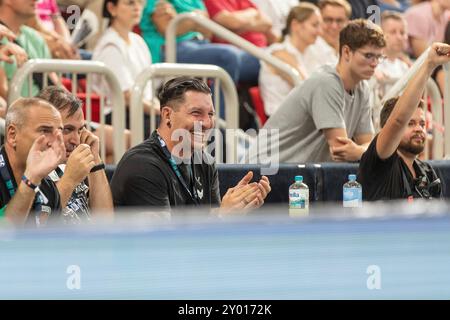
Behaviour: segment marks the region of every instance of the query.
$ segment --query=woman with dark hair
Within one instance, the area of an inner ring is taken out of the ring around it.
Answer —
[[[124,95],[127,107],[129,107],[130,101],[131,90],[137,76],[146,68],[151,65],[152,60],[150,52],[144,40],[137,34],[132,32],[133,27],[138,24],[142,16],[143,4],[143,0],[105,0],[103,10],[103,16],[109,19],[109,26],[105,31],[95,47],[93,54],[93,60],[102,61],[111,69],[117,78]],[[94,91],[103,93],[107,99],[111,94],[110,89],[101,77],[93,77]],[[151,98],[152,96],[151,87],[148,85],[144,91],[144,112],[149,115],[152,105]],[[107,100],[105,111],[110,116],[113,106]],[[159,114],[159,105],[155,111]],[[145,135],[149,134],[147,129]],[[107,120],[111,117],[107,115]],[[144,123],[148,124],[148,120]]]

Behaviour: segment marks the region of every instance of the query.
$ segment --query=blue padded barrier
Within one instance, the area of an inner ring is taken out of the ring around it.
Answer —
[[[322,163],[320,168],[321,172],[321,176],[319,179],[323,184],[323,188],[316,191],[321,195],[320,200],[323,201],[342,201],[342,189],[343,185],[348,179],[348,174],[357,174],[358,170],[358,163],[333,163]],[[435,170],[441,179],[443,190],[443,194],[445,198],[450,198],[450,189],[446,186],[448,181],[450,181],[450,161],[442,160],[438,161],[429,161],[429,162]]]
[[[280,164],[277,174],[268,176],[271,183],[272,190],[266,199],[266,203],[288,203],[288,188],[293,183],[295,175],[303,175],[305,183],[309,186],[310,192],[310,201],[342,201],[342,189],[343,185],[348,179],[348,174],[357,174],[358,170],[358,163],[329,163],[300,165],[292,164]],[[258,181],[261,177],[259,165],[219,164],[217,167],[219,174],[219,179],[221,195],[222,197],[230,187],[234,187],[248,171],[253,171],[254,175],[253,181]],[[450,188],[446,186],[450,180],[450,161],[442,160],[438,161],[430,161],[430,163],[441,178],[443,189],[444,198],[450,198]],[[106,165],[106,172],[107,176],[110,182],[114,171],[115,165]]]
[[[324,201],[342,201],[343,193],[343,184],[347,182],[349,174],[358,174],[358,163],[329,163],[321,163],[318,175],[319,175],[322,182],[322,188],[318,192],[321,196],[319,200]]]
[[[270,181],[272,190],[266,199],[266,203],[288,203],[288,191],[289,187],[294,181],[294,177],[301,174],[304,178],[304,182],[309,186],[310,192],[310,201],[316,201],[319,199],[319,195],[316,190],[316,186],[321,184],[319,183],[317,174],[318,172],[316,166],[312,164],[304,165],[280,164],[277,175],[268,176]],[[260,166],[256,165],[243,165],[221,164],[217,166],[219,173],[219,179],[221,194],[222,197],[230,187],[234,187],[248,171],[253,171],[254,175],[253,181],[257,181],[261,178],[260,171]]]
[[[116,168],[116,165],[108,164],[106,165],[105,166],[105,172],[108,179],[109,183],[111,183],[112,177]]]

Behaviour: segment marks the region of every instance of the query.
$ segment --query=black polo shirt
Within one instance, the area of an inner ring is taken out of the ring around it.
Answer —
[[[139,206],[143,207],[150,206],[157,207],[164,210],[169,210],[173,207],[196,204],[195,202],[180,182],[163,151],[156,130],[148,139],[126,152],[115,170],[111,183],[111,187],[115,206]],[[210,155],[197,152],[194,156],[197,160],[203,157],[209,161],[194,162],[194,164],[179,164],[178,166],[188,187],[198,195],[198,201],[200,205],[216,206],[220,204],[218,173]]]
[[[377,153],[376,148],[377,135],[373,140],[366,151],[361,158],[358,175],[358,181],[362,184],[363,198],[365,200],[371,201],[389,199],[408,199],[408,190],[405,184],[405,177],[414,198],[419,198],[423,197],[418,193],[416,186],[423,176],[430,183],[437,180],[438,176],[430,164],[421,161],[416,159],[413,164],[416,175],[416,180],[412,175],[406,164],[396,151],[389,159],[381,160]],[[434,199],[442,197],[441,188],[431,188],[430,192]]]
[[[26,222],[26,226],[42,226],[59,221],[61,214],[61,209],[60,196],[57,188],[55,184],[51,179],[47,177],[41,181],[40,190],[48,200],[48,203],[42,203],[41,210],[38,211],[36,207],[36,201],[34,201]],[[9,160],[3,145],[0,151],[0,167],[4,167],[0,170],[7,170],[11,179],[9,183],[13,184],[14,193],[18,187],[16,181],[15,181],[13,172],[10,166]],[[3,211],[11,199],[10,191],[8,190],[7,183],[4,178],[2,173],[1,177],[0,190],[0,207]]]

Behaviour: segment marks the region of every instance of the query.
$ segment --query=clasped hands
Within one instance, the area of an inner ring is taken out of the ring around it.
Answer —
[[[222,213],[229,213],[233,211],[244,212],[261,207],[264,203],[264,201],[271,189],[269,180],[265,175],[257,182],[250,182],[253,177],[253,172],[249,171],[235,187],[228,189],[222,200],[221,206],[219,210]]]

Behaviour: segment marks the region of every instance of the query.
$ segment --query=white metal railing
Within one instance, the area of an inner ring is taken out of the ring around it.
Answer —
[[[119,82],[112,72],[104,63],[96,61],[72,60],[36,59],[31,59],[20,68],[18,69],[11,82],[8,97],[8,106],[21,96],[23,85],[28,81],[29,90],[28,94],[31,96],[31,90],[33,81],[32,77],[33,73],[42,73],[44,81],[42,86],[46,87],[48,84],[47,77],[48,73],[57,73],[61,79],[61,73],[72,73],[72,89],[73,94],[77,91],[77,74],[87,74],[86,97],[86,119],[88,126],[91,122],[92,107],[90,98],[91,92],[91,73],[100,74],[104,76],[110,87],[112,96],[108,97],[114,107],[112,123],[114,128],[113,133],[114,159],[115,163],[120,160],[125,151],[125,139],[124,135],[125,123],[125,100]],[[103,103],[104,97],[100,96],[100,114],[101,124],[104,124]],[[105,141],[103,129],[99,128],[102,141]],[[105,147],[105,142],[102,145],[102,156],[104,159]]]
[[[1,135],[5,136],[5,119],[1,118],[0,119],[0,137]]]
[[[136,79],[131,91],[130,106],[130,116],[131,144],[133,146],[143,141],[144,137],[143,114],[143,92],[146,87],[148,82],[151,81],[152,89],[152,97],[155,97],[156,87],[156,79],[164,77],[187,76],[207,78],[214,79],[214,105],[217,106],[215,114],[220,115],[220,92],[223,92],[225,107],[225,120],[221,119],[217,116],[216,126],[225,129],[232,129],[237,130],[238,134],[241,133],[240,137],[246,139],[245,134],[239,129],[239,105],[237,91],[234,82],[225,70],[215,65],[197,64],[158,63],[150,66],[141,72]],[[227,162],[235,162],[237,157],[236,150],[236,143],[231,139],[227,141]],[[150,128],[151,132],[156,129],[156,118],[154,109],[152,107],[150,115]],[[216,148],[216,158],[221,159],[220,148]]]
[[[165,34],[165,60],[169,63],[176,63],[176,33],[177,27],[183,20],[191,20],[203,27],[213,32],[217,36],[240,48],[261,60],[271,65],[275,68],[287,74],[292,80],[296,87],[301,83],[300,73],[297,70],[286,63],[268,53],[264,50],[254,45],[250,42],[239,36],[213,21],[199,14],[191,12],[189,13],[178,14],[175,18],[171,20]]]
[[[442,105],[442,100],[440,91],[438,86],[433,79],[429,79],[427,83],[426,92],[426,96],[430,97],[431,105],[431,112],[433,120],[432,129],[433,140],[432,143],[432,160],[439,160],[444,158],[444,132],[442,130],[444,127],[444,121]]]
[[[444,123],[449,122],[450,122],[450,63],[448,63],[444,65],[443,69],[445,73],[445,79],[444,100],[444,115],[443,119]],[[444,158],[446,159],[450,158],[450,130],[445,130],[444,133]]]
[[[444,104],[444,114],[442,111],[442,101],[440,92],[435,82],[431,78],[427,83],[426,89],[431,101],[431,109],[434,121],[433,130],[433,159],[450,158],[450,130],[444,130],[444,134],[442,131],[445,127],[446,121],[450,121],[450,64],[448,63],[444,65],[445,77]],[[388,92],[383,99],[382,103],[393,97],[400,95],[407,85],[410,79],[411,80],[425,61],[429,53],[430,48],[427,48],[408,71]]]

